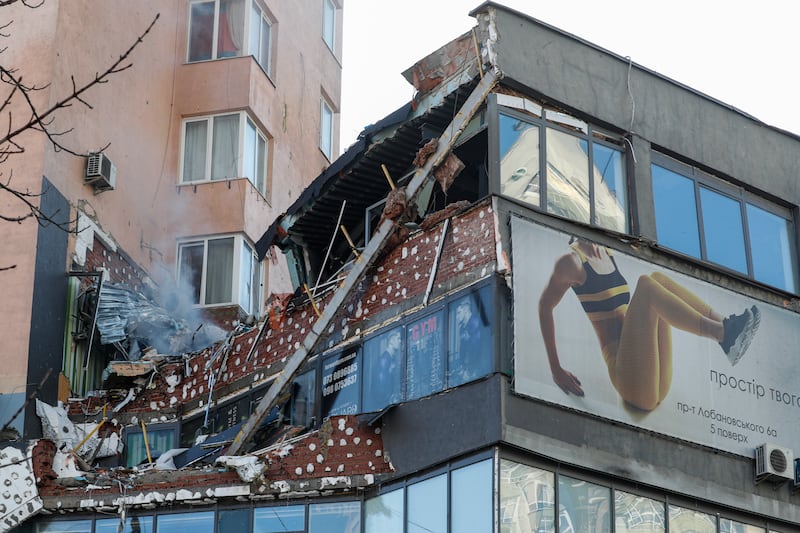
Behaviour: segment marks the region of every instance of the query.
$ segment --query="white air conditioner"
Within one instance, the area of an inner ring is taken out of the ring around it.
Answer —
[[[85,177],[85,183],[90,184],[94,187],[97,192],[114,189],[116,176],[116,168],[112,161],[102,152],[95,152],[88,154]]]
[[[795,479],[795,466],[792,450],[772,444],[766,443],[759,446],[755,449],[755,477],[757,482],[766,480],[775,482]]]

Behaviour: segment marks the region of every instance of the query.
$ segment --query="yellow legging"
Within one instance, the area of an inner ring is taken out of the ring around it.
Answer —
[[[709,336],[703,329],[703,318],[710,318],[712,311],[710,307],[687,289],[660,272],[639,277],[623,322],[620,339],[616,346],[610,345],[603,349],[611,381],[623,400],[640,409],[651,411],[667,396],[672,380],[672,359],[671,326],[695,334]]]

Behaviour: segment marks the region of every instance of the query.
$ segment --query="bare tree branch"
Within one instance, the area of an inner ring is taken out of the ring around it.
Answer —
[[[71,107],[76,101],[90,109],[94,109],[86,97],[88,91],[94,86],[107,83],[111,77],[132,67],[129,57],[152,29],[161,14],[157,14],[148,26],[116,61],[85,83],[80,84],[71,76],[72,91],[44,110],[38,108],[33,96],[36,92],[49,88],[50,84],[43,85],[27,84],[17,70],[0,64],[0,83],[11,87],[0,105],[0,112],[7,112],[7,125],[4,135],[0,136],[0,169],[7,164],[12,156],[26,152],[20,138],[22,134],[29,131],[39,132],[45,136],[56,152],[63,151],[78,157],[86,157],[82,153],[64,144],[63,138],[75,129],[71,127],[61,130],[53,128],[54,120],[59,110]],[[8,193],[14,198],[21,211],[12,214],[0,213],[0,222],[14,222],[20,224],[32,218],[41,226],[55,226],[67,232],[77,233],[77,219],[63,221],[64,214],[59,212],[45,213],[40,208],[41,197],[48,193],[49,188],[39,192],[19,189],[12,185],[13,170],[7,173],[8,178],[0,181],[0,193]],[[16,123],[11,111],[14,102],[21,100],[30,115],[20,123]],[[39,8],[46,0],[0,0],[0,8],[18,3],[30,8]],[[11,23],[0,25],[0,37],[8,37],[6,31]],[[13,266],[0,267],[0,271],[17,267]],[[110,145],[106,144],[100,151],[104,150]],[[0,178],[6,173],[0,170]],[[7,49],[1,48],[0,55]]]

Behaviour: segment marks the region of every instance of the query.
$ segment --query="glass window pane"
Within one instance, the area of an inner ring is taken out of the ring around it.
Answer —
[[[622,151],[597,143],[593,143],[593,170],[595,214],[595,223],[599,226],[621,232],[627,232],[628,227],[627,204],[627,189],[623,162]]]
[[[191,288],[191,293],[193,298],[192,303],[196,304],[200,303],[203,266],[204,242],[184,244],[179,247],[179,281],[182,286]]]
[[[189,50],[189,61],[195,61],[208,60],[212,58],[214,14],[214,1],[195,3],[191,4],[190,21]]]
[[[554,474],[551,472],[506,460],[500,460],[500,523],[501,533],[553,533],[555,525],[554,519],[555,495]]]
[[[242,533],[250,530],[250,508],[243,508],[241,509],[219,510],[217,516],[217,533]]]
[[[359,364],[358,349],[345,351],[327,358],[323,361],[322,380],[322,417],[335,415],[354,414],[359,411]]]
[[[657,165],[652,165],[652,176],[658,244],[700,259],[700,243],[694,187],[694,181]]]
[[[690,509],[669,505],[669,529],[670,533],[716,533],[717,529],[716,516]]]
[[[238,153],[239,143],[238,139],[239,121],[239,114],[229,115],[214,117],[213,122],[212,162],[211,179],[214,180],[238,177]]]
[[[92,529],[92,520],[51,520],[53,521],[39,522],[36,523],[36,533],[91,533]],[[119,522],[117,519],[117,525]]]
[[[239,297],[239,304],[244,311],[250,314],[254,313],[252,300],[253,290],[253,252],[243,240],[240,252]]]
[[[539,152],[539,126],[500,113],[499,118],[500,165],[500,190],[501,194],[521,200],[536,207],[540,207]]]
[[[563,533],[579,532],[610,533],[611,529],[610,494],[610,488],[565,476],[559,476],[558,482],[559,510],[558,520],[559,524],[559,531]]]
[[[406,336],[407,356],[406,383],[407,388],[406,399],[416,399],[433,393],[442,390],[444,373],[443,346],[443,312],[441,311],[411,323],[408,327]]]
[[[491,287],[487,286],[455,301],[449,305],[449,334],[450,340],[448,362],[448,386],[453,387],[484,376],[491,372],[493,360],[492,337],[492,322]]]
[[[314,504],[309,505],[309,533],[328,533],[332,532],[353,533],[359,533],[361,528],[361,515],[359,502],[342,502],[340,503]]]
[[[206,179],[206,153],[208,120],[188,122],[185,125],[184,152],[184,156],[182,178],[182,182],[188,182],[202,180]]]
[[[747,267],[742,220],[741,205],[739,201],[735,200],[704,187],[700,187],[700,199],[706,250],[706,259],[742,273],[747,274]]]
[[[364,377],[363,410],[367,412],[379,411],[390,404],[400,402],[402,398],[403,356],[403,345],[402,328],[396,328],[388,332],[368,340],[364,345]]]
[[[320,147],[324,154],[330,159],[332,154],[332,137],[333,117],[333,113],[330,107],[323,101],[321,105],[320,143]]]
[[[220,0],[220,17],[218,29],[217,50],[217,58],[233,57],[241,55],[244,33],[244,14],[245,5],[244,0]]]
[[[208,511],[206,512],[183,513],[175,514],[159,515],[157,519],[157,529],[158,533],[182,533],[188,531],[195,533],[214,533],[214,511]]]
[[[615,533],[621,533],[648,532],[661,533],[665,532],[665,504],[660,501],[620,491],[615,491]]]
[[[253,533],[269,533],[302,532],[305,530],[305,508],[302,504],[293,506],[279,507],[259,507],[254,510],[254,518]]]
[[[445,474],[408,486],[407,527],[407,533],[447,533],[447,479]]]
[[[563,132],[547,128],[547,180],[546,185],[547,211],[554,214],[586,223],[590,223],[590,203],[588,165],[588,141]]]
[[[258,58],[258,62],[266,73],[270,74],[270,68],[271,56],[270,52],[271,38],[271,28],[269,22],[263,17],[258,20],[260,20],[260,49]]]
[[[177,437],[175,429],[155,429],[147,428],[147,445],[149,446],[151,457],[155,458],[162,453],[176,447],[177,445]],[[129,432],[126,437],[125,450],[126,466],[130,467],[135,466],[148,461],[147,452],[147,447],[145,446],[144,435],[140,432]]]
[[[797,268],[794,235],[794,230],[792,222],[748,203],[746,209],[754,278],[768,284],[794,293],[798,293],[797,278]]]
[[[247,119],[245,129],[245,133],[243,157],[243,176],[248,178],[256,187],[257,173],[256,165],[257,157],[257,148],[256,144],[257,138],[257,134],[255,126],[251,120]]]
[[[234,237],[208,240],[208,251],[205,293],[205,304],[228,303],[232,301],[232,285],[233,265]]]
[[[403,533],[404,521],[404,493],[403,489],[399,489],[368,500],[365,502],[365,533]]]
[[[261,12],[261,11],[254,1],[251,6],[250,23],[248,41],[248,53],[254,57],[259,62],[260,46]]]
[[[455,533],[477,531],[492,532],[493,512],[493,503],[492,460],[485,461],[454,470],[451,474],[451,531]]]
[[[764,533],[766,528],[747,524],[728,519],[720,519],[720,533]]]
[[[262,194],[266,194],[266,170],[267,148],[267,143],[265,138],[259,135],[257,141],[256,172],[256,187]]]
[[[95,533],[153,533],[153,516],[134,516],[126,518],[125,525],[121,532],[119,532],[120,518],[97,519],[95,523]]]
[[[316,391],[315,381],[316,377],[316,372],[312,370],[301,375],[296,378],[293,384],[291,408],[291,425],[310,426],[316,409],[315,403]]]
[[[323,0],[323,38],[328,47],[333,51],[334,49],[335,21],[335,6],[331,0]]]

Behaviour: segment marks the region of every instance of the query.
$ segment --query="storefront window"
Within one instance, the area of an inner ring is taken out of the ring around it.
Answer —
[[[365,502],[365,533],[403,533],[404,515],[404,491],[399,489],[368,500]]]
[[[305,506],[301,505],[293,505],[295,506],[276,507],[262,507],[256,508],[254,512],[253,529],[253,533],[272,533],[295,532],[303,532],[305,529]]]
[[[361,514],[360,503],[356,502],[343,502],[339,503],[313,504],[309,505],[309,533],[329,533],[333,532],[350,533],[360,533],[361,529]]]
[[[610,488],[594,484],[583,480],[575,479],[565,476],[559,476],[558,483],[559,509],[558,518],[559,532],[564,533],[580,532],[611,533],[611,492]]]
[[[493,502],[492,463],[490,459],[454,470],[451,474],[451,532],[492,531],[493,513]]]
[[[672,505],[669,505],[669,529],[670,533],[716,533],[717,529],[716,517],[713,515]]]
[[[554,532],[555,489],[553,472],[506,460],[500,460],[500,523],[501,533],[516,533],[521,532],[550,533]]]
[[[663,502],[621,491],[615,491],[615,533],[627,533],[642,532],[665,533],[665,506]]]

